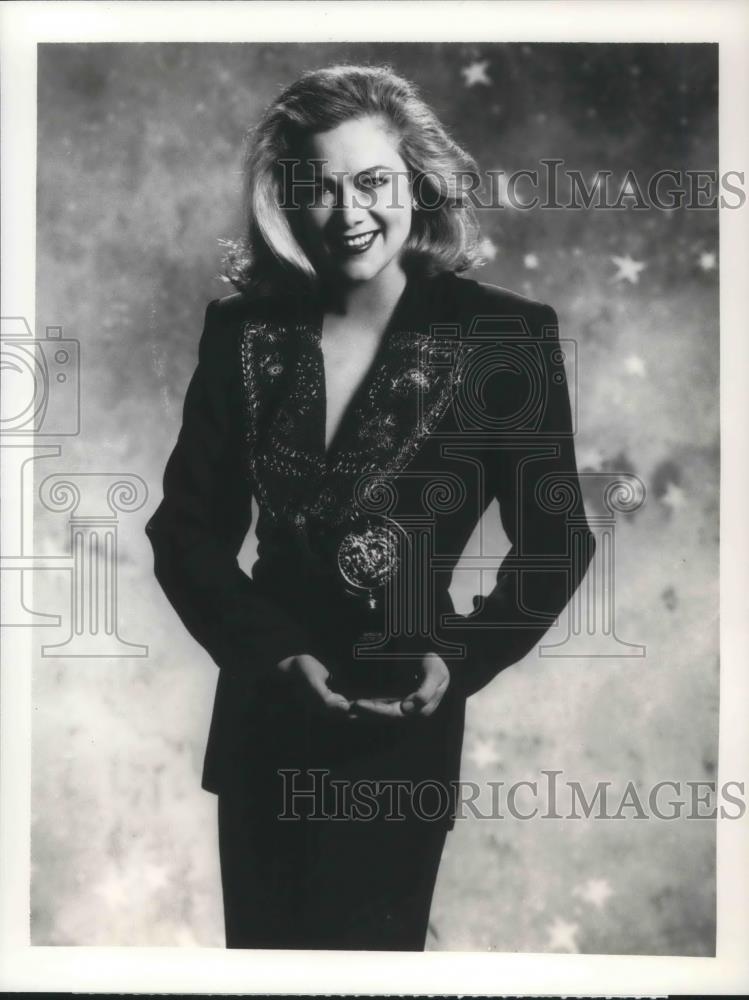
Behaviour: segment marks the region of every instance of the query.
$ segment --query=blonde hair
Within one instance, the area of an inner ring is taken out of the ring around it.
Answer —
[[[479,182],[476,162],[452,138],[412,84],[386,66],[338,65],[307,72],[283,91],[248,134],[245,161],[246,235],[238,242],[223,241],[228,248],[224,261],[226,277],[239,288],[262,287],[270,291],[294,278],[306,284],[318,281],[315,268],[297,241],[282,206],[287,193],[281,161],[294,158],[307,135],[327,131],[348,120],[373,116],[380,117],[397,142],[398,152],[408,168],[417,198],[422,202],[425,210],[414,213],[410,234],[404,246],[404,267],[432,274],[463,270],[484,262],[478,248],[478,226],[475,213],[464,189],[463,178],[470,178],[469,191]]]

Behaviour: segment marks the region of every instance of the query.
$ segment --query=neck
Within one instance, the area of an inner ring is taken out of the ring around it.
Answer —
[[[368,281],[348,283],[330,281],[323,286],[323,298],[325,310],[353,319],[361,318],[366,325],[386,323],[400,298],[407,284],[407,277],[401,267],[387,269]]]

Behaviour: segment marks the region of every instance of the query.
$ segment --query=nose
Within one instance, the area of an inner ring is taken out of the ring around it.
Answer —
[[[353,183],[343,183],[339,189],[337,209],[340,222],[345,228],[353,228],[365,221],[366,215],[365,200]]]

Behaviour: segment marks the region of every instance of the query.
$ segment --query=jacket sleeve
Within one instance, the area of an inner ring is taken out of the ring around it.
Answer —
[[[504,669],[525,657],[551,627],[583,579],[596,547],[585,516],[575,457],[570,397],[555,310],[538,304],[530,315],[529,337],[502,346],[502,355],[516,358],[508,365],[488,403],[492,417],[500,419],[508,429],[488,445],[484,453],[488,500],[497,499],[502,525],[511,545],[499,568],[494,586],[488,596],[474,596],[474,612],[447,623],[443,634],[449,641],[462,643],[466,653],[446,660],[454,685],[466,695],[474,694]],[[535,382],[528,372],[536,374],[537,393],[529,397],[529,389]]]
[[[181,430],[163,473],[163,500],[145,527],[153,548],[155,576],[188,631],[205,648],[222,670],[249,675],[267,674],[280,659],[310,650],[305,632],[283,608],[260,593],[254,581],[238,566],[237,557],[251,522],[251,487],[244,451],[240,372],[236,327],[222,321],[220,300],[214,300],[207,307],[197,366],[186,392]]]

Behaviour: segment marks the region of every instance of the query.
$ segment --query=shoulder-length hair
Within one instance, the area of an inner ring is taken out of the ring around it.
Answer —
[[[280,163],[297,157],[306,136],[327,131],[348,120],[371,116],[380,118],[396,140],[398,151],[408,168],[416,202],[422,210],[413,214],[411,232],[404,246],[403,263],[408,270],[431,274],[461,271],[484,262],[478,246],[478,223],[467,194],[478,186],[477,163],[452,138],[412,84],[387,66],[338,65],[307,72],[286,88],[267,109],[256,127],[248,132],[245,159],[245,236],[238,242],[223,241],[228,248],[224,261],[226,277],[238,288],[274,291],[297,278],[302,285],[316,285],[318,276],[314,266],[297,241],[283,207],[287,181]]]

